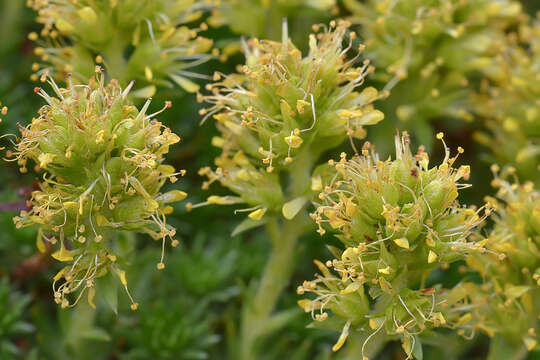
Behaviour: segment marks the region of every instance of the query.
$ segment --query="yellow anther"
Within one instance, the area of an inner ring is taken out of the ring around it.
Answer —
[[[428,254],[428,263],[430,264],[436,261],[438,257],[438,256],[435,252],[434,253],[431,249]]]

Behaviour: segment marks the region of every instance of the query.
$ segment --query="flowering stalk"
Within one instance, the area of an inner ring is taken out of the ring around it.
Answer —
[[[508,358],[508,348],[515,359],[526,358],[526,351],[531,351],[539,348],[540,338],[540,260],[540,193],[531,182],[510,184],[506,179],[513,176],[517,170],[513,168],[505,168],[500,175],[498,166],[493,165],[496,177],[492,184],[498,189],[496,197],[488,197],[488,201],[497,209],[494,226],[486,238],[486,246],[501,255],[491,253],[479,254],[468,259],[468,264],[480,273],[485,281],[482,285],[469,284],[473,293],[480,294],[475,299],[477,306],[476,318],[484,324],[482,330],[493,338],[490,348],[490,359],[499,359]]]
[[[163,164],[163,157],[180,138],[153,117],[172,105],[168,101],[162,110],[153,114],[146,114],[150,100],[139,110],[128,101],[129,86],[123,90],[115,79],[105,85],[104,74],[98,66],[98,74],[86,85],[74,85],[70,83],[68,88],[59,88],[53,80],[48,80],[57,97],[50,96],[40,88],[34,89],[47,103],[28,127],[20,127],[21,135],[16,141],[15,151],[7,153],[19,166],[22,173],[27,172],[28,159],[36,163],[35,170],[42,173],[43,180],[28,202],[28,210],[23,211],[14,220],[16,228],[38,225],[37,248],[44,253],[49,246],[58,248],[51,256],[66,265],[55,275],[53,286],[55,301],[63,307],[75,306],[86,291],[91,307],[96,293],[96,279],[116,275],[130,298],[134,310],[138,307],[129,294],[124,268],[125,260],[116,251],[116,237],[121,231],[144,232],[162,242],[162,257],[156,268],[164,269],[163,257],[167,239],[175,247],[179,242],[173,239],[176,231],[166,223],[166,216],[174,210],[169,203],[184,199],[187,194],[178,190],[161,193],[161,189],[167,180],[173,182],[186,171],[176,172],[172,166]]]
[[[310,35],[310,53],[305,58],[289,39],[285,25],[282,42],[250,40],[245,46],[247,61],[240,74],[226,76],[215,74],[215,83],[206,87],[212,94],[198,98],[213,105],[201,111],[204,121],[212,115],[222,136],[212,139],[212,144],[222,149],[222,153],[215,161],[217,169],[203,168],[200,173],[209,179],[202,186],[207,189],[213,182],[219,182],[238,196],[211,196],[203,203],[194,205],[188,204],[188,209],[210,204],[223,205],[245,203],[248,208],[236,211],[248,212],[248,218],[238,228],[249,228],[265,225],[272,242],[272,251],[257,292],[244,311],[241,352],[244,359],[256,358],[255,341],[267,332],[270,323],[277,318],[272,316],[279,295],[288,282],[294,263],[293,258],[297,239],[310,228],[305,206],[314,191],[320,189],[320,176],[312,176],[313,169],[324,152],[337,146],[347,139],[363,138],[366,134],[364,126],[375,124],[382,120],[383,114],[373,108],[372,102],[380,97],[376,89],[369,87],[356,91],[364,82],[365,77],[372,69],[368,62],[356,64],[363,46],[356,45],[355,33],[348,33],[348,23],[342,22],[333,24],[320,33]],[[346,58],[350,51],[356,55],[351,59]],[[349,42],[344,48],[344,42],[348,36]]]
[[[501,75],[496,59],[505,41],[505,34],[523,14],[519,2],[512,0],[465,0],[461,1],[447,0],[426,1],[422,0],[396,1],[386,0],[344,0],[345,5],[352,13],[350,21],[359,26],[359,36],[366,41],[367,49],[366,55],[377,68],[373,78],[385,85],[384,89],[391,92],[389,98],[380,105],[383,112],[392,120],[374,129],[381,139],[387,138],[396,128],[405,126],[429,148],[434,137],[430,122],[440,119],[459,119],[469,122],[473,120],[473,106],[469,101],[475,87],[483,76],[494,77]]]
[[[463,149],[458,147],[458,155],[451,157],[448,148],[441,165],[429,168],[429,156],[421,147],[415,155],[410,152],[408,135],[396,138],[396,159],[381,161],[372,148],[365,146],[361,153],[348,160],[345,153],[338,162],[329,162],[335,169],[334,175],[328,177],[328,184],[318,196],[322,202],[312,216],[319,226],[319,232],[324,233],[326,224],[337,233],[337,237],[345,246],[344,250],[332,248],[335,258],[324,263],[315,261],[321,273],[314,281],[306,281],[297,290],[298,294],[313,293],[316,298],[299,300],[299,305],[317,321],[326,321],[333,314],[333,324],[342,324],[341,336],[333,348],[335,352],[342,347],[351,331],[368,332],[361,347],[363,359],[367,359],[366,348],[374,337],[400,338],[408,359],[417,357],[421,350],[421,333],[441,327],[466,329],[468,335],[475,330],[468,325],[472,315],[467,311],[468,295],[463,286],[447,289],[438,284],[427,284],[427,278],[434,270],[464,258],[469,252],[484,252],[483,243],[468,241],[473,229],[484,221],[491,211],[490,203],[479,209],[461,206],[457,200],[459,190],[468,187],[459,180],[469,178],[469,166],[452,167]],[[443,134],[436,136],[442,140]]]
[[[504,55],[496,58],[501,76],[484,82],[474,100],[475,112],[484,119],[489,132],[476,132],[476,139],[489,148],[493,154],[493,161],[502,164],[507,164],[515,167],[521,179],[533,181],[539,186],[540,160],[540,18],[522,21],[516,33],[509,34],[506,38]]]
[[[203,10],[209,6],[209,2],[190,0],[183,1],[165,0],[99,0],[95,1],[83,0],[30,0],[29,5],[38,12],[37,21],[43,25],[40,35],[32,32],[29,37],[38,43],[35,52],[42,60],[32,66],[35,74],[31,77],[35,80],[50,70],[58,81],[65,81],[68,74],[72,74],[72,80],[76,83],[86,83],[92,77],[95,63],[102,65],[111,76],[119,81],[123,87],[133,80],[137,80],[137,87],[132,96],[146,98],[154,95],[157,87],[172,87],[175,83],[188,92],[196,92],[199,87],[188,78],[204,77],[189,70],[195,66],[209,59],[212,55],[205,54],[212,48],[212,41],[198,35],[208,27],[203,22],[198,28],[188,27],[187,24],[200,18]]]

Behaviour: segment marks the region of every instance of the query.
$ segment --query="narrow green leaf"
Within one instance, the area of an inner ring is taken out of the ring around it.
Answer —
[[[415,335],[414,337],[415,339],[412,353],[415,359],[418,360],[423,360],[423,350],[421,341],[418,335]]]
[[[118,314],[118,281],[115,276],[110,273],[96,280],[96,293],[101,294],[107,303],[111,308],[116,315]]]
[[[111,339],[110,335],[104,330],[100,328],[94,327],[92,328],[84,330],[81,334],[81,337],[89,340],[106,341],[110,341]]]
[[[171,79],[174,81],[181,87],[186,91],[190,93],[194,93],[198,91],[200,87],[199,85],[188,79],[178,75],[174,74],[170,74]]]
[[[258,227],[267,223],[268,219],[268,217],[264,217],[263,219],[259,220],[253,220],[249,218],[247,218],[239,224],[236,226],[231,235],[233,237],[242,233],[248,230]]]
[[[303,197],[299,197],[284,204],[282,208],[282,212],[284,217],[288,220],[292,219],[296,216],[303,206],[307,201],[307,199]]]

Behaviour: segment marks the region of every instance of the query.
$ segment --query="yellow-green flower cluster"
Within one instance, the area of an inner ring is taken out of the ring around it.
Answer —
[[[111,77],[117,79],[123,87],[133,80],[137,80],[137,89],[133,95],[145,98],[153,95],[157,86],[172,87],[174,82],[189,92],[197,92],[198,86],[188,78],[201,76],[190,71],[190,69],[208,59],[210,55],[206,54],[212,47],[212,41],[199,35],[207,26],[203,23],[197,29],[185,25],[200,18],[203,10],[209,5],[207,1],[183,0],[29,0],[29,5],[38,12],[37,21],[43,25],[40,35],[31,32],[30,39],[38,42],[35,52],[42,60],[32,66],[36,74],[32,77],[36,80],[45,72],[52,71],[56,80],[65,81],[67,74],[72,74],[73,82],[86,84],[93,74],[95,63],[102,64]]]
[[[419,0],[402,1],[388,0],[346,0],[345,3],[352,13],[351,21],[359,26],[359,36],[366,40],[367,50],[366,54],[378,69],[374,77],[387,85],[385,89],[391,90],[391,97],[381,106],[386,106],[382,112],[396,121],[387,123],[391,128],[385,130],[386,134],[394,130],[396,122],[402,122],[427,144],[434,136],[428,122],[440,118],[456,118],[469,121],[473,119],[468,99],[472,92],[473,81],[479,78],[481,73],[488,76],[499,76],[499,69],[494,58],[505,42],[505,31],[518,21],[521,13],[521,6],[517,0],[437,0],[433,1]]]
[[[228,25],[234,32],[251,36],[255,36],[261,38],[279,38],[280,34],[280,26],[282,19],[287,18],[295,19],[302,14],[307,15],[311,12],[327,13],[335,8],[336,0],[219,0],[212,12],[208,22],[212,26],[216,26]],[[297,21],[290,21],[291,25]]]
[[[481,91],[475,99],[475,111],[486,120],[487,128],[491,131],[491,136],[484,134],[478,133],[476,138],[491,149],[498,163],[509,164],[516,168],[521,178],[533,181],[539,184],[540,164],[540,18],[529,21],[524,21],[519,28],[517,33],[510,34],[504,55],[497,58],[501,76],[483,84]]]
[[[57,97],[50,96],[43,90],[36,87],[36,92],[47,102],[28,126],[20,128],[21,134],[16,143],[15,151],[7,155],[20,165],[21,172],[27,172],[28,159],[37,164],[36,170],[42,172],[43,180],[28,202],[28,209],[13,219],[17,228],[39,225],[37,247],[42,253],[53,247],[58,248],[51,256],[67,265],[54,277],[54,299],[64,307],[75,305],[86,289],[92,305],[95,292],[94,280],[109,273],[116,274],[127,291],[125,274],[117,263],[124,261],[115,255],[115,236],[120,231],[136,231],[148,233],[156,240],[161,239],[163,251],[168,238],[175,247],[179,242],[174,239],[175,229],[166,224],[166,216],[174,210],[168,204],[185,198],[186,194],[178,189],[161,194],[160,190],[167,180],[174,182],[184,171],[176,172],[172,166],[163,164],[163,157],[180,138],[153,117],[159,113],[147,114],[149,100],[140,111],[127,100],[130,87],[123,90],[115,80],[105,85],[103,72],[86,85],[70,85],[66,89],[58,87],[51,78],[49,82]],[[164,268],[163,254],[157,269]],[[167,102],[163,110],[171,105]]]
[[[202,110],[203,120],[213,115],[222,136],[213,138],[212,144],[223,149],[222,153],[215,161],[217,169],[204,168],[199,172],[209,178],[204,188],[217,181],[240,196],[219,198],[214,196],[208,199],[208,203],[227,203],[244,202],[252,206],[254,211],[249,217],[260,218],[267,211],[280,211],[284,202],[280,176],[292,168],[311,167],[323,152],[337,146],[347,139],[362,138],[367,134],[363,126],[376,124],[384,118],[383,114],[373,108],[372,102],[380,96],[374,87],[362,87],[367,74],[373,70],[368,61],[356,65],[362,46],[355,45],[356,35],[351,32],[347,44],[348,23],[331,24],[330,28],[320,33],[310,35],[310,53],[304,57],[288,38],[285,28],[282,42],[251,40],[246,46],[247,64],[241,68],[241,73],[227,76],[215,75],[216,82],[206,87],[213,94],[198,98],[213,105],[209,108]],[[295,208],[302,205],[307,199],[290,205]],[[355,57],[347,59],[348,52],[355,52]]]
[[[540,193],[531,182],[512,184],[503,179],[507,176],[508,169],[504,169],[502,177],[496,177],[492,184],[498,189],[496,197],[487,199],[497,210],[494,227],[486,238],[486,246],[500,255],[488,253],[469,258],[468,262],[471,267],[479,272],[486,281],[479,288],[482,295],[477,297],[478,317],[485,325],[484,329],[490,337],[497,333],[502,334],[506,340],[519,346],[524,346],[529,350],[537,349],[540,338]],[[515,171],[510,167],[510,173]]]
[[[480,244],[469,241],[469,236],[491,211],[489,204],[479,209],[460,205],[457,199],[459,190],[468,186],[459,182],[469,177],[469,167],[465,165],[455,168],[454,163],[458,155],[451,157],[448,149],[442,164],[429,168],[429,156],[420,147],[416,155],[410,152],[408,135],[396,138],[396,160],[381,161],[373,149],[365,147],[360,155],[347,159],[345,153],[334,165],[337,174],[318,196],[322,202],[312,216],[319,225],[319,232],[324,233],[323,224],[327,224],[337,232],[337,236],[346,246],[344,250],[334,249],[334,259],[325,264],[316,261],[321,273],[315,280],[306,282],[298,288],[298,294],[313,292],[316,298],[300,300],[299,304],[321,322],[328,318],[330,312],[345,324],[340,338],[334,347],[335,352],[344,344],[350,329],[370,332],[371,336],[393,336],[401,338],[405,352],[410,356],[415,352],[420,340],[417,336],[424,331],[440,327],[466,327],[472,315],[459,309],[469,300],[464,288],[445,289],[436,284],[427,285],[426,280],[432,271],[464,258],[471,251],[486,251]]]

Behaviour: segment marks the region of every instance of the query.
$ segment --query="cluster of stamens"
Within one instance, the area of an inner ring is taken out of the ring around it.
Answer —
[[[497,333],[502,333],[508,341],[518,344],[524,344],[529,351],[539,346],[540,338],[537,334],[540,328],[539,306],[540,302],[540,192],[535,189],[533,182],[518,183],[516,168],[506,167],[501,172],[497,165],[493,165],[492,169],[495,175],[492,185],[497,189],[496,197],[487,197],[487,201],[497,210],[494,216],[495,223],[493,228],[485,238],[486,247],[502,256],[496,256],[492,253],[478,254],[468,259],[469,266],[480,273],[485,282],[481,285],[467,284],[479,295],[474,299],[477,305],[476,317],[482,319],[486,325],[484,330],[490,337]],[[512,184],[507,178],[513,178]]]

